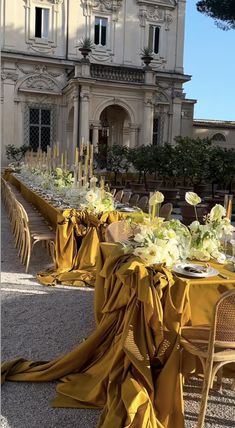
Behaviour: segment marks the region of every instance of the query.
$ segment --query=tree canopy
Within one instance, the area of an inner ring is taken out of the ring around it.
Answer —
[[[207,15],[215,20],[217,26],[224,30],[235,29],[235,0],[201,0],[196,3],[198,11]]]

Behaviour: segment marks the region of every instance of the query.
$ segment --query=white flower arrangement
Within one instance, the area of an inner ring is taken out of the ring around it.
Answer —
[[[74,179],[72,175],[73,174],[68,171],[66,171],[59,167],[57,167],[53,173],[54,182],[54,186],[58,188],[71,187],[73,183]]]
[[[231,224],[229,219],[225,217],[226,213],[225,209],[222,205],[216,204],[211,210],[209,214],[205,218],[204,224],[200,224],[198,221],[194,221],[189,227],[192,238],[190,251],[189,256],[190,259],[196,259],[204,261],[208,261],[212,258],[217,260],[218,262],[222,263],[227,259],[223,252],[222,244],[222,240],[224,236],[231,236],[235,229]]]
[[[114,202],[113,198],[111,194],[96,187],[94,188],[90,189],[84,194],[83,201],[81,204],[81,208],[97,214],[100,213],[110,212],[114,210]]]
[[[135,243],[133,246],[132,252],[139,257],[148,265],[163,263],[170,267],[174,264],[185,259],[188,253],[190,245],[190,234],[188,229],[178,220],[172,220],[165,222],[161,219],[159,219],[154,222],[146,222],[137,226],[140,229],[134,238]]]

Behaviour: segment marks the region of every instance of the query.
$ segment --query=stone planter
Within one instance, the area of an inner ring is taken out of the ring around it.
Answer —
[[[149,55],[145,55],[141,57],[141,58],[146,66],[147,68],[149,65],[153,59],[153,57]]]
[[[152,191],[150,192],[159,190],[160,186],[162,186],[162,180],[147,180],[147,190]]]
[[[140,183],[130,182],[130,187],[132,192],[134,193],[138,193],[138,191],[145,191],[145,187],[144,184]]]
[[[178,199],[179,189],[177,188],[160,188],[157,190],[164,194],[164,203],[170,202],[171,203],[175,206],[176,205],[177,197]]]
[[[196,193],[201,197],[211,194],[211,186],[207,184],[203,183],[204,184],[194,184],[193,188],[195,193]]]
[[[91,51],[91,49],[89,48],[85,48],[81,47],[80,49],[79,47],[79,50],[83,56],[84,60],[88,61],[88,58],[87,58],[89,54]]]

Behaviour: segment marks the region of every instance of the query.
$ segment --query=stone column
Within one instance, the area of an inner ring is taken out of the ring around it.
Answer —
[[[72,156],[71,155],[72,164],[75,160],[75,150],[78,145],[78,132],[79,108],[79,104],[78,91],[76,91],[73,97],[74,112],[73,127],[73,143]]]
[[[130,148],[134,148],[138,146],[137,135],[138,137],[138,126],[134,124],[131,124],[130,127]]]
[[[177,29],[176,27],[177,35],[177,40],[175,58],[175,71],[181,73],[183,73],[183,61],[184,43],[184,39],[185,19],[185,11],[186,1],[182,0],[178,2],[177,15]]]
[[[98,148],[98,139],[99,127],[95,125],[93,125],[92,143],[94,147],[94,151],[97,152]]]
[[[146,96],[144,102],[144,108],[143,127],[143,141],[140,143],[144,145],[152,144],[153,128],[153,122],[154,110],[153,106],[152,97],[148,96]]]
[[[89,88],[82,88],[80,95],[80,141],[81,141],[83,137],[85,143],[89,142],[89,107],[90,95]]]
[[[171,144],[175,144],[175,140],[174,140],[176,136],[180,136],[181,134],[181,100],[174,100],[173,102],[172,111],[173,115],[172,116],[172,121],[171,140]]]

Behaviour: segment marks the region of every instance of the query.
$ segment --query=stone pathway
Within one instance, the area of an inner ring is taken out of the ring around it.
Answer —
[[[33,256],[30,268],[30,273],[25,274],[24,269],[20,262],[13,244],[12,234],[3,207],[2,208],[2,360],[23,357],[27,359],[48,361],[66,353],[77,345],[81,340],[89,335],[95,326],[93,315],[93,290],[62,286],[52,287],[44,287],[35,280],[35,273],[50,262],[44,248],[37,252],[37,257]],[[6,382],[2,389],[2,411],[1,428],[96,428],[99,416],[99,411],[78,409],[52,409],[49,403],[55,396],[55,387],[57,382],[37,383],[22,383]],[[222,396],[213,391],[209,403],[205,428],[235,427],[235,395],[226,387]],[[185,388],[186,428],[194,428],[200,397],[201,381],[196,380],[191,381]]]

